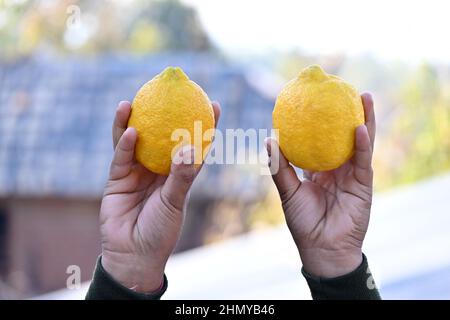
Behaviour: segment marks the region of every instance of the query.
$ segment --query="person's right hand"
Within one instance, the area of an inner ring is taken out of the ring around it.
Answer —
[[[100,211],[100,225],[102,252],[102,264],[104,269],[117,281],[124,286],[139,292],[148,293],[158,290],[162,284],[165,265],[178,240],[183,220],[187,194],[192,183],[200,168],[194,164],[194,150],[191,146],[187,146],[177,151],[168,176],[158,175],[148,170],[136,161],[134,155],[135,144],[138,137],[135,129],[127,126],[132,104],[128,102],[121,102],[117,109],[113,127],[113,141],[115,152],[110,168],[109,179],[105,188]],[[218,103],[212,102],[216,125],[220,114],[220,107]]]
[[[362,263],[362,245],[368,226],[372,199],[373,183],[373,173],[371,164],[375,133],[375,120],[372,97],[368,93],[361,96],[365,115],[365,124],[355,129],[355,152],[352,158],[340,167],[334,170],[322,172],[311,172],[305,171],[305,180],[301,181],[297,176],[294,170],[282,153],[274,139],[268,139],[267,146],[271,163],[277,163],[271,168],[277,169],[272,176],[280,195],[287,223],[299,251],[305,270],[312,275],[325,278],[332,278],[349,273],[357,268]]]

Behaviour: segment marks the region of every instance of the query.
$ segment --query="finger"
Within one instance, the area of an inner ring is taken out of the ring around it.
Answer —
[[[375,116],[373,99],[370,93],[365,93],[361,95],[361,96],[364,109],[365,119],[365,124],[368,130],[372,148],[373,149],[375,139],[376,129],[376,123]]]
[[[303,176],[304,178],[309,180],[312,181],[312,176],[313,172],[309,170],[305,170],[304,168],[303,172]]]
[[[213,100],[212,105],[214,113],[215,122],[215,126],[217,129],[217,125],[219,121],[221,112],[221,107],[219,103],[220,102],[214,101]]]
[[[130,127],[131,128],[126,129],[120,138],[115,150],[114,156],[110,168],[110,179],[113,180],[119,179],[129,174],[134,163],[134,150],[137,138],[137,133],[135,129]]]
[[[174,210],[183,210],[185,200],[188,192],[197,174],[197,169],[195,163],[195,147],[187,145],[183,147],[175,153],[172,163],[169,175],[161,190],[161,196],[162,200],[169,209]]]
[[[131,110],[131,103],[127,101],[121,101],[117,107],[115,116],[112,129],[113,143],[113,148],[115,149],[118,142],[120,138],[126,129]]]
[[[301,183],[297,176],[293,167],[289,163],[282,153],[276,140],[272,138],[266,138],[265,143],[268,154],[270,161],[270,166],[272,177],[277,188],[280,194],[281,200],[286,200],[291,197],[292,193],[297,190]]]
[[[372,186],[373,173],[371,164],[372,156],[372,149],[368,129],[365,125],[360,125],[362,126],[357,127],[355,134],[355,153],[353,159],[354,170],[355,178],[362,184],[368,186]]]

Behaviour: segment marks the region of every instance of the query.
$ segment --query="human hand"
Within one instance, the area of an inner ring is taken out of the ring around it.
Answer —
[[[357,268],[362,263],[362,245],[368,226],[372,199],[373,185],[373,173],[371,163],[376,127],[372,96],[364,93],[361,97],[363,102],[365,117],[365,124],[358,127],[355,133],[355,152],[353,158],[335,170],[320,172],[312,172],[304,171],[304,181],[298,178],[293,168],[285,158],[274,139],[268,139],[266,143],[271,163],[277,162],[279,168],[272,176],[279,192],[286,220],[299,252],[305,270],[312,275],[325,278],[332,278],[349,273]],[[278,152],[271,152],[276,147]]]
[[[186,199],[189,189],[199,171],[200,167],[194,165],[194,150],[191,146],[187,146],[177,151],[168,176],[158,175],[148,170],[134,159],[135,144],[138,137],[135,128],[127,128],[128,119],[130,115],[131,103],[123,101],[118,105],[112,131],[115,153],[110,168],[109,179],[105,188],[100,211],[100,226],[102,250],[102,266],[113,278],[124,286],[139,292],[148,293],[156,291],[161,287],[166,263],[178,240],[183,222]],[[220,105],[216,102],[212,102],[216,125],[220,115]]]

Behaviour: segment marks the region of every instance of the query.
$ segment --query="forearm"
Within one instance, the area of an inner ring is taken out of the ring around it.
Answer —
[[[363,254],[363,261],[355,270],[345,275],[333,278],[324,278],[313,276],[303,269],[302,272],[310,288],[312,297],[315,300],[379,300],[381,299],[380,295],[368,266],[367,258]]]

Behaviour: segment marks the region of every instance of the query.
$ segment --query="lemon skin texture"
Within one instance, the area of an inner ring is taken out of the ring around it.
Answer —
[[[200,164],[205,157],[212,141],[212,134],[205,138],[202,134],[208,129],[214,130],[214,113],[210,100],[202,88],[188,78],[181,68],[168,67],[161,73],[140,88],[133,101],[128,126],[136,128],[138,136],[135,149],[136,160],[149,170],[158,174],[169,175],[173,154],[180,146],[190,144],[195,146],[196,164]],[[172,134],[177,128],[189,133],[189,141],[178,136],[178,140],[172,141]],[[197,137],[194,137],[194,122],[201,125],[201,131],[197,130]],[[200,154],[200,161],[197,160]]]
[[[326,74],[320,66],[314,65],[303,69],[297,77],[289,82],[278,95],[273,112],[273,126],[277,130],[277,139],[281,150],[289,162],[300,168],[313,171],[328,171],[339,167],[351,158],[354,152],[355,134],[355,129],[364,123],[364,111],[360,95],[355,88],[337,76]]]

